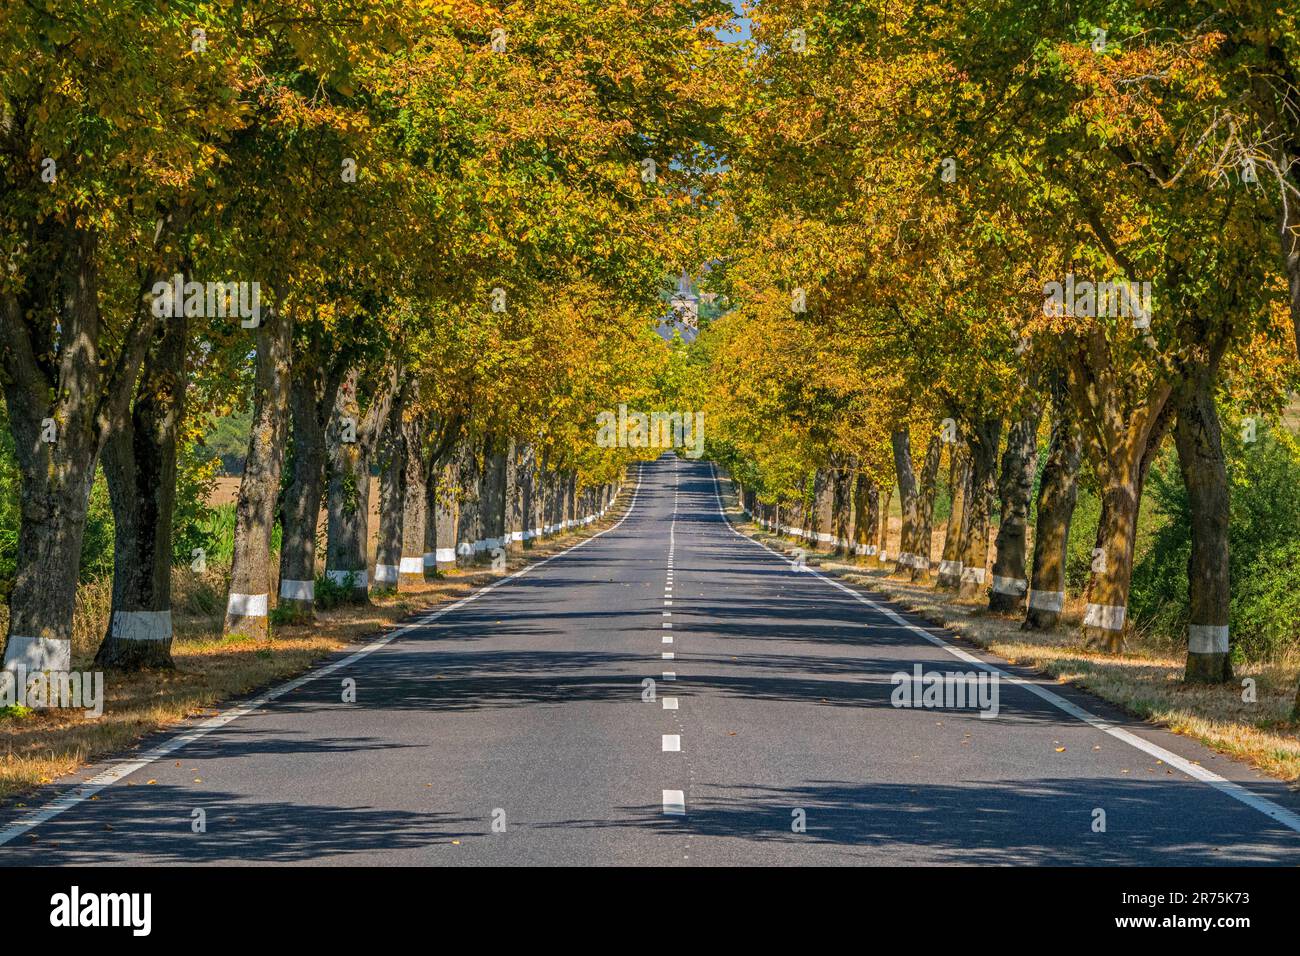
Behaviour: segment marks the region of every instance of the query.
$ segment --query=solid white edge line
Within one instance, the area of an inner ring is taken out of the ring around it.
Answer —
[[[0,831],[0,847],[59,815],[133,773],[213,731],[222,727],[311,682],[350,666],[410,631],[426,626],[514,579],[579,549],[590,542],[617,529],[632,513],[638,497],[643,468],[638,464],[636,484],[626,512],[615,524],[558,553],[492,582],[451,604],[437,609],[416,621],[383,635],[346,657],[270,689],[250,700],[206,719],[194,727],[176,734],[137,757],[119,760],[79,786],[70,784],[69,792],[24,815]]]
[[[1020,686],[1066,713],[1102,732],[1170,765],[1193,778],[1209,785],[1300,834],[1300,815],[1242,786],[1219,775],[1086,710],[1034,682],[1026,681],[976,657],[915,625],[908,622],[892,609],[874,602],[850,587],[826,576],[812,567],[805,566],[805,572],[848,594],[853,598],[964,662],[981,668],[998,676],[1000,680]],[[740,538],[769,552],[786,564],[794,563],[783,554],[744,534],[732,524],[721,498],[717,466],[710,462],[720,516],[729,529]]]

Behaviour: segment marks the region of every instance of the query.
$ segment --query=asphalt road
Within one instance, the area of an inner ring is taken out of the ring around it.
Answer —
[[[1300,803],[1284,786],[1187,740],[1121,717],[1090,696],[1033,679],[1000,661],[999,714],[987,719],[974,708],[900,708],[890,704],[898,671],[975,672],[936,631],[806,571],[732,530],[724,518],[711,466],[665,457],[644,467],[631,509],[618,526],[362,653],[333,660],[284,691],[145,747],[173,748],[144,766],[108,762],[50,788],[28,804],[60,798],[32,828],[30,807],[0,821],[0,862],[8,864],[855,864],[1295,864],[1300,861]],[[1159,755],[1168,751],[1218,782],[1195,779]],[[356,703],[343,702],[344,679],[355,680]]]

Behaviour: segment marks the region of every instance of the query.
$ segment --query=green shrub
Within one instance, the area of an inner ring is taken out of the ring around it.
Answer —
[[[350,601],[358,582],[355,574],[349,572],[342,581],[338,582],[324,575],[317,576],[314,586],[315,605],[322,609],[329,609]]]

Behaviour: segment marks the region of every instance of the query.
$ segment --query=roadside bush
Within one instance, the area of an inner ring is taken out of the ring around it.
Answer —
[[[322,574],[317,577],[314,584],[314,596],[316,606],[322,609],[328,609],[339,606],[349,600],[356,584],[356,576],[350,572],[343,581],[338,582]]]

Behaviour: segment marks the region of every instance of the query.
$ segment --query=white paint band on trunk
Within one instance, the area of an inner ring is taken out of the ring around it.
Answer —
[[[961,560],[940,560],[940,574],[945,575],[960,576],[963,566]]]
[[[903,552],[898,555],[897,563],[901,566],[911,566],[915,556],[911,553],[907,552]]]
[[[267,616],[268,595],[264,593],[260,594],[245,594],[231,592],[228,597],[227,614],[231,616],[242,617],[263,617]]]
[[[333,569],[326,571],[326,578],[335,584],[346,586],[350,579],[354,588],[365,589],[368,584],[368,574],[364,569],[352,570],[343,570]]]
[[[929,558],[919,555],[912,555],[912,567],[919,570],[929,570],[931,566],[931,562]]]
[[[1029,598],[1029,607],[1036,610],[1059,613],[1063,610],[1065,598],[1065,591],[1043,591],[1033,590]]]
[[[403,556],[400,561],[399,570],[399,574],[423,574],[424,566],[422,557],[415,557]]]
[[[992,592],[1019,597],[1028,591],[1028,582],[1024,579],[993,575],[992,582]]]
[[[447,548],[438,548],[435,554],[437,563],[454,563],[456,557],[454,548],[449,547]]]
[[[524,539],[524,531],[512,531],[509,535],[509,540],[512,542],[522,542]]]
[[[1123,629],[1126,613],[1126,606],[1113,606],[1088,603],[1086,607],[1083,623],[1083,627],[1090,627],[1113,631],[1118,631]]]
[[[393,585],[398,582],[400,570],[399,565],[385,564],[376,564],[374,574],[374,583],[378,586],[384,586]]]
[[[170,609],[157,611],[117,611],[113,613],[110,632],[112,638],[119,640],[150,641],[168,641],[173,637],[172,619]]]
[[[436,567],[437,560],[436,551],[432,552],[426,551],[423,555],[423,565],[425,569]],[[376,571],[376,580],[378,580],[378,574]]]
[[[887,550],[882,549],[879,554],[879,561],[883,563],[888,561],[888,554]]]
[[[1195,654],[1222,654],[1229,652],[1229,625],[1214,625],[1188,624],[1189,652]]]
[[[961,581],[969,583],[984,584],[986,573],[986,568],[968,567],[963,567],[961,575]]]
[[[67,640],[11,635],[8,639],[5,652],[4,671],[16,671],[19,665],[23,666],[29,674],[38,671],[60,671],[67,672],[71,670],[71,641]]]
[[[309,580],[282,579],[280,583],[279,594],[282,599],[310,601],[314,600],[314,582]]]

